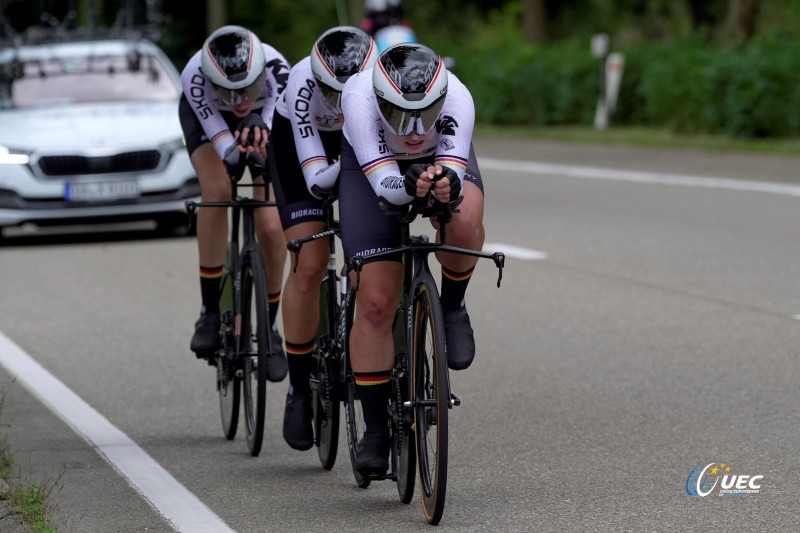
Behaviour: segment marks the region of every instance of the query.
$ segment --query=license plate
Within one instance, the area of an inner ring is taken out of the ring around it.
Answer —
[[[67,183],[65,187],[65,200],[70,201],[101,200],[127,198],[139,196],[139,191],[138,182],[134,180],[122,180],[120,181],[83,182]]]

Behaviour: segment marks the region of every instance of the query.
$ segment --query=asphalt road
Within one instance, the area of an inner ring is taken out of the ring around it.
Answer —
[[[546,260],[508,259],[500,289],[490,263],[478,267],[467,299],[476,333],[478,356],[471,369],[450,376],[463,405],[452,412],[447,503],[440,530],[464,532],[505,531],[682,531],[707,528],[723,531],[791,531],[800,529],[797,507],[800,496],[800,396],[800,319],[800,197],[791,193],[745,192],[720,187],[667,185],[500,169],[489,164],[482,169],[487,191],[486,240],[547,253]],[[187,347],[199,304],[195,244],[192,238],[152,238],[148,233],[129,232],[100,237],[17,237],[0,248],[0,268],[5,280],[0,299],[0,331],[134,441],[232,529],[236,531],[427,531],[417,496],[409,506],[401,504],[391,482],[374,483],[364,491],[354,485],[343,438],[338,462],[331,472],[321,470],[315,452],[294,452],[282,441],[281,424],[286,382],[269,387],[266,445],[260,457],[250,457],[242,436],[231,442],[222,438],[212,369],[195,360]],[[0,381],[7,392],[0,419],[0,434],[9,441],[24,476],[49,482],[61,532],[173,532],[171,525],[81,437],[0,367]],[[565,145],[538,142],[484,139],[475,143],[479,158],[532,160],[553,164],[797,184],[795,158]],[[729,475],[759,476],[760,493],[722,498],[719,485],[705,498],[686,494],[689,471],[713,463],[731,468]]]

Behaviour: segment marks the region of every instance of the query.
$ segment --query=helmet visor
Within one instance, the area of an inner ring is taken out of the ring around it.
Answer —
[[[395,134],[403,136],[415,133],[422,135],[426,134],[435,126],[445,102],[445,93],[432,104],[424,109],[416,110],[407,110],[401,109],[381,97],[377,96],[380,111],[386,122]]]
[[[217,96],[227,105],[237,105],[241,103],[246,99],[253,102],[260,96],[264,87],[265,72],[262,72],[253,83],[243,88],[237,89],[228,89],[220,86],[212,82],[209,82]]]
[[[317,85],[324,100],[333,108],[338,110],[341,109],[341,105],[342,93],[325,84],[321,82],[318,82]]]

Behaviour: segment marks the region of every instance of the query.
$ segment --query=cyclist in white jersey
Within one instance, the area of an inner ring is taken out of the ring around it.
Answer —
[[[341,109],[341,92],[346,81],[351,76],[372,66],[377,58],[376,47],[371,37],[356,27],[340,26],[325,31],[313,45],[310,56],[301,60],[292,68],[287,85],[278,102],[270,136],[270,174],[278,177],[273,183],[287,241],[300,238],[325,230],[325,223],[321,200],[314,196],[317,187],[324,191],[334,190],[338,179],[343,120]],[[284,287],[282,311],[290,385],[286,401],[283,430],[284,439],[293,449],[306,450],[313,446],[312,409],[309,382],[312,349],[319,322],[319,288],[327,268],[329,252],[327,240],[316,240],[303,245],[296,271],[291,268]]]
[[[447,244],[480,251],[484,240],[483,214],[484,198],[483,185],[471,142],[474,123],[474,105],[469,90],[451,73],[447,72],[440,57],[425,45],[408,43],[392,46],[381,54],[373,69],[351,78],[345,86],[342,103],[345,120],[341,160],[339,209],[343,244],[346,259],[399,246],[399,223],[395,217],[387,216],[379,206],[379,197],[394,205],[403,205],[431,193],[440,201],[458,203],[458,211],[447,226]],[[350,354],[356,385],[364,412],[366,428],[355,465],[363,473],[385,473],[388,468],[387,402],[389,391],[389,375],[395,359],[392,332],[392,322],[402,286],[402,267],[399,261],[384,261],[367,264],[361,273],[357,301],[358,312],[351,330]],[[472,362],[475,352],[473,333],[464,302],[464,294],[478,258],[462,255],[436,254],[442,268],[441,298],[444,314],[449,368],[458,370],[467,368]]]
[[[183,93],[179,106],[179,115],[191,161],[199,180],[203,202],[229,201],[231,192],[229,171],[238,164],[240,153],[246,153],[256,182],[270,181],[266,168],[268,135],[277,98],[286,85],[290,65],[278,51],[258,39],[250,30],[237,26],[225,26],[210,34],[201,49],[191,58],[181,74]],[[207,358],[219,348],[220,316],[218,302],[228,231],[228,214],[226,209],[200,207],[197,218],[197,228],[202,308],[190,346],[199,358]],[[276,208],[256,209],[256,236],[266,263],[270,321],[273,328],[273,344],[268,362],[268,379],[279,382],[286,377],[287,366],[281,340],[275,326],[286,255],[286,246]],[[254,198],[265,199],[265,190],[257,187],[254,191]],[[246,141],[252,133],[252,143]],[[270,196],[275,196],[269,185]]]

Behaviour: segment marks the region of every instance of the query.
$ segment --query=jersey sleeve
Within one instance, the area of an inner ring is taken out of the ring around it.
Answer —
[[[439,133],[439,138],[436,149],[434,162],[452,168],[461,180],[463,179],[467,166],[471,146],[475,117],[475,111],[472,97],[467,88],[454,76],[450,75],[447,100],[443,108],[436,126]]]
[[[200,53],[198,52],[190,60],[182,72],[181,77],[182,90],[199,121],[204,132],[220,158],[224,159],[226,150],[235,143],[234,138],[220,112],[216,106],[210,93],[211,88],[209,83],[202,74],[200,67]]]
[[[408,204],[414,198],[405,192],[404,178],[401,174],[396,159],[384,140],[381,121],[374,104],[367,95],[357,90],[348,91],[347,83],[343,95],[342,108],[345,116],[344,133],[351,144],[361,167],[377,196],[395,205]]]
[[[339,161],[329,164],[319,132],[318,124],[316,118],[320,99],[319,90],[312,76],[309,59],[305,58],[293,68],[290,74],[284,96],[288,117],[292,126],[293,134],[297,155],[306,184],[309,190],[315,185],[323,189],[328,190],[333,188],[338,177],[340,168]]]
[[[287,86],[291,66],[284,56],[274,48],[268,45],[262,43],[264,50],[266,63],[265,68],[265,99],[261,114],[264,121],[268,128],[272,129],[272,118],[279,97]]]

